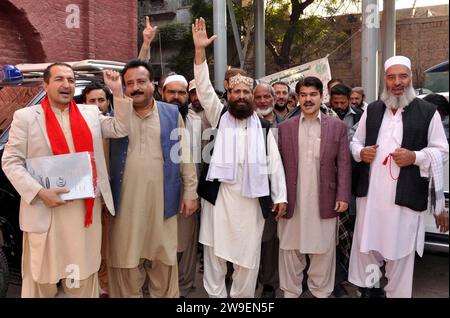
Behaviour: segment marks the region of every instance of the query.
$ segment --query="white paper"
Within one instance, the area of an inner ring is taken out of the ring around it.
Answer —
[[[95,198],[91,160],[91,156],[89,152],[78,152],[69,154],[41,157],[26,159],[26,166],[28,171],[32,176],[36,180],[45,188],[66,188],[71,192],[59,194],[62,200],[71,200],[89,198]]]

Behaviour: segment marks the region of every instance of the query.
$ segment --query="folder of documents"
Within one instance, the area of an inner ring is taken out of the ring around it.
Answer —
[[[71,200],[89,198],[95,198],[95,193],[93,181],[93,174],[91,160],[91,154],[88,152],[80,152],[67,154],[26,159],[26,167],[31,176],[41,184],[44,188],[66,188],[71,192],[59,194],[62,200]]]

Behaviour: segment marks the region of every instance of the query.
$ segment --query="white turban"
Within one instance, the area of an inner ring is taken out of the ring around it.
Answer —
[[[168,76],[164,82],[163,87],[164,87],[168,84],[172,82],[181,82],[186,85],[187,88],[188,84],[188,83],[185,77],[181,75],[175,74],[177,75],[172,75]]]
[[[393,56],[391,57],[385,61],[384,65],[384,69],[385,71],[390,67],[394,65],[401,65],[406,66],[410,71],[411,69],[411,63],[410,59],[404,56]]]

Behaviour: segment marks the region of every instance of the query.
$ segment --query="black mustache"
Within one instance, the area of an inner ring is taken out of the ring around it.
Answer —
[[[304,106],[312,106],[315,104],[311,103],[305,103]]]
[[[139,91],[134,91],[136,92],[133,92],[132,91],[131,96],[141,95],[145,94],[143,92]]]

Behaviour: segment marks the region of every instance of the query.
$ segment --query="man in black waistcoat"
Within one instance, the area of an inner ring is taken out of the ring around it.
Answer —
[[[203,156],[205,162],[200,179],[198,189],[202,207],[199,243],[204,244],[204,273],[203,280],[205,289],[210,297],[228,297],[225,281],[225,276],[227,271],[226,262],[231,262],[234,269],[230,294],[232,298],[254,297],[259,265],[261,241],[265,219],[269,213],[277,213],[276,221],[286,213],[286,188],[284,171],[276,141],[272,133],[267,131],[270,125],[266,120],[259,119],[253,108],[253,97],[252,93],[253,79],[238,74],[229,78],[227,94],[228,109],[223,105],[215,93],[210,81],[205,48],[214,41],[215,36],[208,38],[205,29],[205,22],[201,17],[192,27],[195,50],[194,72],[198,97],[204,109],[206,118],[212,127],[218,127],[214,142],[204,147]],[[211,153],[211,159],[204,155]]]
[[[415,252],[422,256],[424,244],[424,214],[428,204],[429,177],[433,177],[435,186],[443,183],[442,165],[448,158],[448,145],[440,118],[435,106],[416,97],[411,81],[411,61],[405,56],[394,56],[385,61],[385,88],[379,100],[371,103],[363,114],[351,144],[352,155],[358,164],[358,173],[355,190],[357,198],[357,215],[349,268],[349,282],[363,288],[373,287],[378,288],[382,274],[379,268],[385,263],[385,275],[388,281],[384,289],[387,297],[411,298],[412,294],[412,284]],[[436,188],[436,203],[443,195],[442,189]],[[443,207],[436,207],[435,215],[442,213]],[[367,289],[363,289],[363,296],[368,295]],[[433,167],[440,167],[440,171],[436,171]]]

